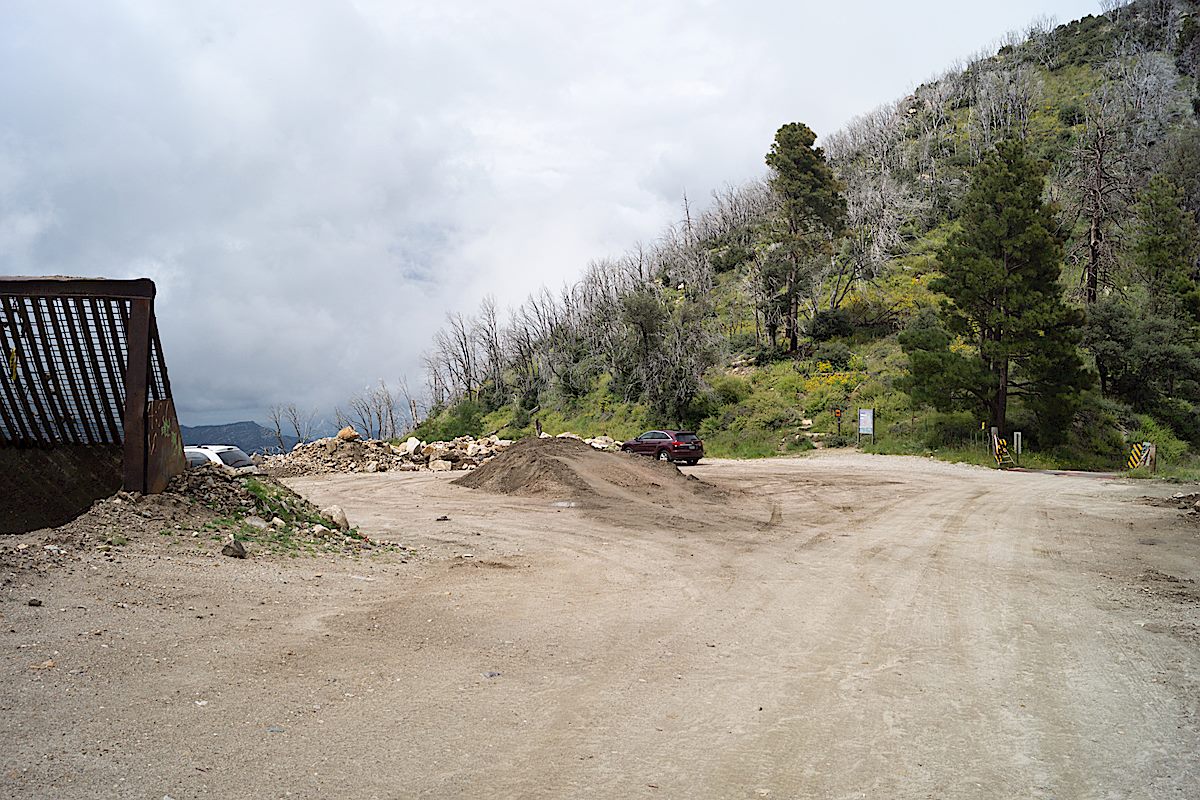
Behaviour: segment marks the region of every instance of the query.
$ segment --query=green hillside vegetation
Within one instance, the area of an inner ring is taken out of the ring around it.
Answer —
[[[788,123],[765,148],[768,177],[717,192],[701,214],[684,201],[683,218],[656,242],[589,265],[578,282],[556,293],[544,289],[502,320],[489,300],[474,317],[453,316],[436,335],[426,359],[430,409],[414,434],[429,440],[497,432],[509,437],[530,435],[537,420],[545,431],[628,437],[655,426],[695,429],[715,456],[755,457],[853,444],[854,410],[874,407],[878,439],[863,449],[987,463],[980,424],[1024,433],[1027,464],[1096,469],[1120,469],[1131,441],[1154,440],[1166,472],[1188,476],[1200,449],[1200,302],[1197,221],[1200,217],[1200,26],[1195,2],[1138,2],[1062,26],[1036,25],[989,56],[958,67],[815,144],[807,126]],[[846,410],[839,437],[833,409]]]

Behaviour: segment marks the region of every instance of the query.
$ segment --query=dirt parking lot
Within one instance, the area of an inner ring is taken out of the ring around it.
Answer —
[[[916,459],[833,453],[798,459],[706,462],[692,469],[694,494],[664,482],[661,503],[643,485],[583,503],[487,492],[452,484],[451,472],[301,477],[288,483],[318,504],[339,503],[370,536],[404,543],[415,551],[367,557],[255,557],[242,561],[146,546],[109,561],[96,556],[41,573],[0,571],[0,794],[10,797],[218,798],[1197,798],[1200,790],[1200,526],[1181,511],[1137,502],[1145,494],[1168,495],[1180,487],[1087,477],[1008,473]]]

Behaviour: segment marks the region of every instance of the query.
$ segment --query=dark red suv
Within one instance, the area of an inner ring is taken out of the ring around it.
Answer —
[[[662,461],[681,461],[689,465],[695,465],[704,455],[703,443],[695,433],[683,431],[654,430],[646,432],[634,439],[624,442],[621,446],[622,451],[653,456]]]

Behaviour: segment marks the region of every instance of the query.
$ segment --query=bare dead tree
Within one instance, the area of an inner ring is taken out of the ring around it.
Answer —
[[[1101,285],[1106,282],[1116,259],[1116,240],[1114,234],[1121,218],[1132,199],[1133,185],[1120,141],[1120,120],[1107,96],[1102,95],[1087,106],[1085,130],[1076,142],[1073,154],[1075,186],[1079,200],[1075,216],[1086,225],[1086,234],[1068,251],[1068,258],[1082,266],[1084,300],[1089,305],[1097,301]]]
[[[498,397],[505,396],[504,377],[504,357],[502,345],[501,326],[494,296],[488,295],[481,302],[475,330],[476,343],[481,357],[481,371],[486,381],[490,382],[493,394]]]
[[[403,375],[398,380],[399,393],[403,396],[406,407],[409,413],[409,430],[415,429],[421,422],[417,401],[410,388],[407,377]]]
[[[398,434],[395,409],[396,399],[384,380],[380,380],[376,386],[367,392],[364,398],[369,409],[370,417],[377,438],[386,440],[395,438]]]
[[[356,393],[349,398],[347,402],[355,424],[353,426],[365,438],[374,438],[373,411],[370,399],[370,393],[369,389],[363,392]]]
[[[1057,19],[1052,15],[1043,14],[1035,17],[1024,30],[1026,51],[1032,56],[1033,60],[1046,70],[1052,70],[1057,64],[1060,48]]]
[[[268,415],[273,427],[273,432],[276,438],[281,452],[285,452],[286,448],[283,437],[282,428],[282,424],[285,414],[284,406],[280,404],[273,404],[268,409]]]
[[[298,441],[302,443],[309,441],[312,437],[317,412],[311,410],[301,409],[294,403],[289,403],[283,407],[283,415],[294,433]]]

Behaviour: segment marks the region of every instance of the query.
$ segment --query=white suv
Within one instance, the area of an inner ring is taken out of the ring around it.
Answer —
[[[189,468],[209,463],[219,464],[243,472],[258,472],[257,467],[252,459],[243,451],[235,446],[227,445],[201,445],[184,447],[184,452]]]

